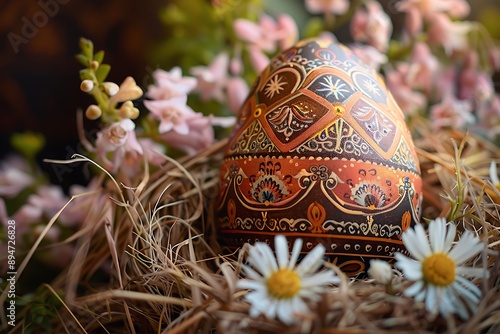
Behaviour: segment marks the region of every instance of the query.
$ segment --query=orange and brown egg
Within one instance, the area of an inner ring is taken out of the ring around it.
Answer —
[[[231,248],[241,247],[246,242],[264,241],[273,244],[274,235],[284,234],[292,243],[295,237],[304,239],[302,252],[306,253],[318,244],[324,244],[328,258],[350,276],[366,271],[369,260],[375,258],[391,260],[396,251],[406,252],[401,238],[404,231],[419,221],[422,198],[420,170],[413,143],[402,113],[379,75],[367,66],[344,45],[328,40],[309,39],[301,42],[274,58],[255,83],[239,114],[238,121],[230,137],[221,169],[221,188],[217,205],[217,219],[222,243]]]

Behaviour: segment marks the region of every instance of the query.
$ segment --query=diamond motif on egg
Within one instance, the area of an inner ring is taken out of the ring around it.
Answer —
[[[379,75],[360,60],[347,46],[331,41],[310,39],[302,41],[271,60],[269,67],[261,74],[243,106],[225,152],[220,175],[220,191],[216,206],[216,215],[221,243],[232,249],[242,247],[244,241],[271,240],[278,234],[285,234],[292,245],[295,238],[304,239],[302,254],[306,253],[317,244],[324,244],[329,261],[349,275],[357,275],[367,270],[370,259],[377,258],[392,261],[395,250],[406,251],[400,237],[406,229],[418,223],[422,198],[421,180],[416,152],[402,113]]]

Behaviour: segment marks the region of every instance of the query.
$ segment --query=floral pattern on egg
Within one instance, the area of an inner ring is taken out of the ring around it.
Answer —
[[[406,252],[400,236],[405,230],[419,221],[422,200],[420,172],[416,152],[402,112],[386,88],[382,78],[355,56],[349,48],[333,41],[311,39],[302,41],[273,59],[268,67],[257,80],[243,107],[228,144],[221,170],[221,187],[216,210],[222,243],[231,248],[241,247],[245,242],[271,241],[276,234],[284,234],[290,240],[301,237],[304,241],[302,252],[306,253],[318,243],[324,244],[328,258],[349,275],[355,275],[366,271],[370,259],[377,258],[391,261],[395,252]]]

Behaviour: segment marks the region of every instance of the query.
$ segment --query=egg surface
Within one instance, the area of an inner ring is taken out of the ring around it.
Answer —
[[[237,123],[229,139],[221,169],[220,192],[216,209],[216,217],[222,243],[230,248],[237,248],[248,242],[262,241],[274,245],[273,238],[278,234],[284,234],[292,245],[295,238],[303,238],[302,254],[306,253],[318,244],[324,244],[329,260],[350,276],[366,271],[370,258],[392,260],[395,252],[406,252],[402,240],[402,232],[419,221],[421,200],[421,177],[415,149],[402,112],[378,74],[364,63],[347,47],[331,40],[311,39],[302,41],[273,59],[254,84],[248,97],[240,111]]]

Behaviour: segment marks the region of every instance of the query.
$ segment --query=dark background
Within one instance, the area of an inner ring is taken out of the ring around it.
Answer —
[[[144,88],[156,66],[151,60],[152,48],[170,35],[159,19],[159,11],[168,4],[168,0],[85,0],[35,0],[2,0],[0,4],[0,98],[0,159],[11,150],[9,140],[11,133],[29,130],[42,133],[46,140],[46,146],[38,156],[40,164],[48,173],[53,182],[66,186],[73,183],[85,183],[85,177],[79,169],[61,179],[56,179],[49,167],[40,161],[44,158],[64,159],[81,150],[77,136],[76,111],[86,107],[93,100],[79,90],[80,81],[78,72],[81,67],[73,56],[79,52],[78,41],[82,36],[93,40],[96,50],[106,50],[105,62],[113,65],[108,79],[119,84],[129,74]],[[498,0],[473,1],[472,18],[480,17],[481,9],[493,6],[499,7]],[[29,29],[26,22],[34,23],[36,30],[28,36],[25,32]],[[42,3],[52,3],[52,13],[45,13]],[[14,37],[25,38],[21,44],[15,45],[11,41]],[[394,5],[394,0],[382,1],[385,7]],[[295,9],[303,5],[303,0],[295,0]],[[278,10],[282,5],[271,1],[271,6]],[[395,18],[396,25],[401,24],[403,17]],[[43,23],[43,13],[50,18]],[[348,33],[348,28],[337,33]],[[297,12],[294,17],[305,14]],[[85,124],[90,128],[96,124]]]
[[[27,130],[43,133],[47,142],[44,150],[38,155],[39,159],[48,158],[66,159],[79,150],[76,121],[76,110],[84,108],[92,102],[91,98],[79,90],[80,81],[78,72],[81,66],[73,56],[79,52],[79,37],[86,37],[94,42],[96,50],[106,50],[105,62],[113,65],[108,79],[119,84],[127,75],[133,76],[140,86],[151,71],[152,66],[148,59],[151,47],[166,36],[166,32],[158,17],[158,12],[168,1],[80,0],[52,0],[23,0],[7,1],[0,1],[0,96],[0,158],[11,151],[9,136],[15,132],[22,132]],[[43,24],[43,12],[47,13],[39,3],[52,3],[53,16]],[[70,179],[56,180],[64,183],[85,182],[76,169]],[[35,24],[36,30],[27,30],[27,21]],[[28,37],[21,44],[11,41],[24,36]],[[51,175],[51,170],[40,161],[40,165]]]

